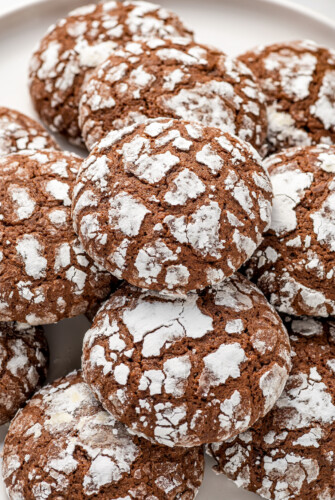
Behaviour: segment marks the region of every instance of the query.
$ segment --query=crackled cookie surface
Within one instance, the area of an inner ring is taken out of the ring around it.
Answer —
[[[42,327],[31,327],[25,324],[15,323],[6,323],[2,322],[0,328],[0,425],[2,425],[10,420],[21,406],[26,402],[33,393],[43,382],[47,374],[48,356],[48,346]]]
[[[2,156],[24,150],[55,149],[55,150],[59,149],[57,144],[47,132],[39,123],[25,115],[15,110],[4,107],[0,107],[0,156]]]
[[[247,265],[247,276],[255,281],[276,308],[282,312],[295,315],[324,316],[335,315],[335,269],[334,265],[335,253],[335,146],[320,145],[315,147],[293,148],[268,158],[264,164],[268,171],[272,182],[274,194],[271,228],[265,235],[263,242]]]
[[[102,139],[109,131],[143,121],[147,118],[155,118],[163,116],[199,121],[205,125],[217,127],[223,131],[227,131],[251,143],[259,151],[266,139],[267,125],[264,97],[253,74],[244,64],[227,56],[218,50],[204,45],[198,45],[189,39],[159,40],[155,39],[137,43],[132,43],[115,52],[89,76],[82,87],[83,92],[80,103],[80,116],[79,121],[86,145],[90,150],[94,143]]]
[[[271,409],[283,390],[290,367],[290,348],[286,331],[279,317],[258,289],[239,273],[217,286],[198,293],[190,293],[184,300],[164,297],[154,292],[145,292],[125,284],[100,309],[84,339],[83,362],[84,376],[105,408],[129,427],[132,433],[145,436],[151,441],[169,446],[191,446],[227,439],[246,429]]]
[[[54,498],[79,500],[85,498],[97,498],[105,500],[138,499],[167,500],[181,499],[192,500],[201,484],[203,473],[203,453],[201,448],[171,450],[165,447],[151,445],[148,441],[130,435],[126,428],[105,411],[95,398],[79,372],[74,372],[37,392],[24,409],[20,411],[12,422],[7,435],[4,448],[3,473],[8,495],[11,500],[22,498],[26,500]]]
[[[254,492],[267,499],[331,500],[335,495],[334,473],[335,419],[335,390],[334,381],[335,359],[335,323],[308,318],[293,319],[285,321],[290,334],[293,367],[284,391],[271,412],[248,431],[225,443],[209,445],[208,450],[217,461],[216,471],[225,474],[239,486]]]
[[[259,79],[261,87],[265,95],[268,108],[268,152],[273,153],[285,148],[296,146],[307,146],[322,143],[330,145],[335,144],[335,52],[330,49],[318,45],[310,41],[294,41],[259,47],[240,56],[239,59],[247,65]]]
[[[79,8],[69,13],[69,15],[50,28],[39,44],[31,59],[30,68],[30,93],[37,111],[45,123],[54,131],[59,132],[69,137],[72,141],[80,143],[80,131],[78,127],[78,107],[80,91],[86,72],[91,70],[106,59],[119,45],[138,39],[151,37],[182,36],[190,37],[191,33],[185,27],[176,15],[154,4],[142,1],[107,1],[97,5],[93,3]]]
[[[35,325],[51,323],[84,313],[91,304],[107,295],[115,279],[96,265],[85,253],[72,227],[71,212],[71,198],[73,185],[82,160],[74,154],[45,150],[37,152],[27,152],[16,153],[0,158],[0,240],[1,244],[0,261],[0,321],[20,321]]]
[[[216,128],[205,127],[197,123],[162,118],[109,133],[92,151],[82,165],[74,191],[73,214],[75,228],[87,252],[97,262],[116,276],[140,287],[158,290],[171,294],[180,294],[216,283],[233,274],[252,254],[261,241],[262,235],[270,220],[272,188],[257,152],[248,144]]]

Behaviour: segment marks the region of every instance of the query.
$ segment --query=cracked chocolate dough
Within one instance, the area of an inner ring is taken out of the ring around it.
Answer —
[[[0,107],[0,157],[23,150],[53,149],[58,150],[59,148],[57,144],[44,128],[37,122],[31,118],[15,110],[4,107]]]
[[[0,158],[0,321],[23,321],[33,325],[54,323],[62,319],[83,314],[95,302],[107,296],[116,279],[96,265],[85,253],[72,227],[71,212],[71,200],[72,190],[78,170],[82,160],[74,154],[56,151],[45,150],[16,153]]]
[[[265,99],[259,88],[257,80],[246,66],[236,59],[232,59],[217,49],[203,45],[199,45],[188,39],[160,40],[156,38],[140,43],[131,43],[114,52],[107,60],[95,69],[83,84],[79,115],[79,122],[86,145],[90,149],[110,131],[135,123],[143,122],[146,118],[169,117],[198,121],[207,126],[213,126],[229,132],[250,143],[260,152],[266,139],[267,125]]]
[[[153,442],[168,446],[193,446],[227,439],[245,430],[270,410],[281,393],[287,380],[290,367],[290,348],[287,333],[279,317],[260,291],[242,275],[237,274],[218,285],[198,293],[190,293],[185,299],[169,298],[153,292],[136,289],[124,283],[101,308],[85,337],[82,362],[85,378],[104,407],[136,434],[147,438]]]
[[[95,147],[83,163],[77,178],[73,202],[73,216],[75,229],[86,251],[93,259],[120,279],[124,279],[136,286],[160,291],[170,294],[181,294],[217,283],[233,274],[253,253],[262,240],[262,234],[270,222],[272,193],[271,185],[257,152],[247,143],[216,128],[206,127],[196,122],[162,118],[111,132]]]
[[[208,445],[208,451],[216,460],[215,470],[226,475],[240,487],[256,493],[265,499],[282,500],[332,500],[335,495],[334,475],[335,419],[335,387],[334,383],[335,361],[335,322],[303,317],[299,319],[286,318],[285,323],[289,331],[292,348],[292,370],[284,390],[271,412],[248,431],[225,443]]]
[[[74,372],[41,389],[16,416],[12,422],[5,440],[3,464],[2,468],[8,496],[12,500],[20,499],[29,500],[52,498],[63,500],[99,499],[104,500],[138,499],[163,500],[193,500],[202,482],[204,464],[202,448],[172,449],[165,447],[152,445],[146,440],[130,435],[124,426],[103,409],[83,380],[80,372]]]
[[[260,246],[247,264],[247,276],[256,282],[272,304],[281,312],[296,315],[318,316],[325,317],[335,315],[335,269],[334,265],[335,251],[335,146],[320,145],[313,147],[289,149],[268,158],[264,163],[271,178],[274,194],[271,226]]]
[[[268,125],[267,148],[269,154],[277,152],[285,148],[297,146],[308,146],[322,143],[330,145],[335,144],[335,51],[318,45],[311,41],[299,41],[279,43],[266,46],[261,46],[240,56],[240,60],[247,65],[259,80],[261,88],[265,95],[268,108]]]
[[[34,392],[38,388],[42,385],[47,374],[48,358],[48,347],[44,332],[42,327],[32,327],[22,323],[9,323],[1,322],[0,328],[0,425],[4,424],[12,418],[20,407],[24,405]]]
[[[51,130],[62,133],[75,143],[81,143],[81,135],[78,126],[78,109],[80,90],[86,74],[107,58],[119,45],[145,38],[154,37],[178,36],[191,37],[191,33],[182,23],[176,15],[152,3],[141,1],[107,1],[97,5],[91,4],[78,8],[50,28],[39,44],[31,59],[30,66],[30,93],[38,114]]]

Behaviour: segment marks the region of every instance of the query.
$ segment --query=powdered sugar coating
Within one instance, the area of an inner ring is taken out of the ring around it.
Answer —
[[[227,439],[246,429],[270,410],[285,385],[290,367],[290,349],[286,332],[279,317],[266,301],[258,289],[241,275],[237,275],[203,292],[188,294],[185,299],[168,298],[155,292],[141,291],[125,284],[109,299],[99,311],[90,330],[86,333],[82,359],[85,378],[106,409],[128,426],[131,432],[166,446],[191,446]]]
[[[116,282],[114,278],[97,266],[85,253],[73,230],[70,209],[73,186],[81,161],[75,154],[46,150],[16,153],[0,158],[1,183],[0,190],[0,229],[2,244],[0,267],[0,321],[20,321],[34,325],[51,323],[83,313],[96,302],[104,298]]]
[[[306,500],[310,498],[321,500],[334,498],[335,491],[333,479],[335,427],[335,397],[333,384],[335,360],[335,348],[334,343],[335,323],[303,317],[299,320],[286,318],[285,323],[289,330],[292,349],[292,370],[284,390],[274,407],[264,419],[246,432],[226,443],[209,445],[208,450],[218,462],[214,470],[225,474],[239,486],[259,494],[264,498],[277,500],[284,499],[297,499]]]
[[[162,447],[150,445],[147,441],[131,436],[123,425],[118,422],[103,409],[83,380],[80,372],[74,372],[66,377],[55,382],[39,391],[22,411],[18,413],[11,425],[6,439],[4,451],[3,474],[7,489],[10,498],[23,498],[28,485],[33,498],[47,498],[51,496],[77,499],[97,496],[102,499],[139,498],[166,498],[170,500],[177,498],[193,499],[201,483],[203,472],[203,455],[201,449],[179,450],[167,450]],[[25,436],[21,441],[19,436]]]
[[[30,92],[35,106],[42,119],[52,130],[60,132],[69,137],[72,141],[80,143],[80,131],[78,127],[78,106],[81,87],[87,71],[90,71],[105,60],[120,45],[128,44],[130,50],[137,39],[173,36],[180,36],[191,37],[191,33],[182,23],[176,15],[152,3],[137,0],[121,2],[119,1],[105,2],[97,5],[91,4],[70,12],[67,17],[58,21],[55,25],[51,26],[40,42],[31,59],[30,66]]]
[[[258,154],[250,145],[227,133],[196,123],[160,118],[109,133],[92,151],[83,164],[78,177],[73,200],[73,215],[75,227],[85,249],[92,258],[120,279],[125,279],[135,285],[178,295],[216,283],[229,276],[249,258],[260,243],[262,233],[270,222],[271,200],[271,186]]]
[[[152,118],[164,116],[200,122],[207,126],[219,127],[222,131],[227,131],[249,142],[260,152],[265,139],[267,126],[264,97],[259,88],[257,81],[249,69],[239,61],[230,58],[218,50],[204,45],[197,45],[191,39],[174,38],[157,41],[153,46],[151,40],[139,43],[135,54],[127,45],[116,51],[90,75],[83,84],[79,113],[79,122],[86,145],[90,149],[111,130],[120,128]],[[192,144],[188,141],[182,141],[176,133],[168,139],[186,151]],[[205,152],[207,160],[215,163],[215,156],[210,160],[209,152]]]
[[[320,145],[315,147],[293,148],[269,157],[265,162],[272,182],[274,194],[271,228],[266,234],[261,245],[247,265],[247,276],[254,279],[273,305],[280,311],[289,314],[327,317],[335,314],[335,272],[334,268],[335,244],[335,146]]]
[[[0,398],[0,424],[2,425],[10,420],[21,406],[25,403],[33,393],[43,382],[46,376],[48,361],[48,347],[42,328],[36,328],[20,323],[0,323],[0,385],[1,389]]]
[[[308,146],[322,143],[330,145],[335,143],[335,99],[334,94],[335,52],[330,49],[318,45],[311,41],[293,41],[258,47],[251,51],[241,55],[239,59],[245,63],[260,80],[260,85],[266,97],[268,108],[268,152],[273,153],[285,148],[296,146]]]
[[[59,149],[57,144],[42,126],[38,122],[19,112],[5,107],[0,107],[0,156],[2,156],[23,150],[54,149]]]

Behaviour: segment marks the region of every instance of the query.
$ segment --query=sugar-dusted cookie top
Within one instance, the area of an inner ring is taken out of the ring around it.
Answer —
[[[79,120],[86,146],[91,149],[94,143],[102,139],[110,130],[117,129],[152,118],[164,116],[202,122],[205,126],[213,126],[229,132],[249,142],[260,152],[265,141],[267,130],[265,99],[258,85],[258,81],[247,67],[239,61],[231,58],[219,50],[209,46],[197,44],[190,39],[180,38],[162,40],[155,38],[147,41],[126,44],[121,50],[116,51],[90,75],[83,84]]]
[[[330,145],[335,144],[335,52],[310,41],[302,41],[284,42],[266,46],[261,46],[240,56],[239,59],[249,67],[258,78],[268,106],[268,152],[273,153],[289,147],[298,146],[307,146],[322,143]]]
[[[47,373],[48,359],[48,346],[42,327],[33,327],[20,323],[10,323],[0,322],[0,385],[1,389],[0,396],[0,425],[4,424],[10,420],[21,406],[23,406],[37,388],[43,383]]]
[[[120,279],[124,279],[137,286],[156,290],[171,294],[180,294],[216,283],[233,274],[252,254],[261,241],[263,232],[270,222],[272,189],[258,153],[247,143],[217,128],[206,127],[195,122],[162,118],[109,133],[93,150],[80,169],[74,192],[73,215],[75,228],[85,249],[93,259]]]
[[[182,36],[191,37],[191,33],[182,23],[176,15],[157,5],[143,1],[106,1],[96,5],[92,3],[78,8],[70,13],[51,27],[39,43],[32,57],[30,64],[30,93],[36,109],[43,121],[54,131],[64,134],[73,142],[80,142],[80,131],[78,127],[78,107],[80,91],[86,72],[90,71],[103,61],[120,45],[139,39],[151,37]]]
[[[239,273],[220,284],[197,293],[193,292],[183,299],[165,297],[154,292],[142,291],[124,283],[98,312],[90,330],[86,333],[82,360],[85,378],[104,407],[136,434],[144,436],[154,442],[169,446],[191,446],[228,439],[249,427],[270,410],[280,395],[286,382],[290,368],[290,348],[286,331],[278,315],[255,286]]]
[[[57,151],[45,150],[16,153],[0,158],[0,321],[20,321],[34,325],[51,323],[84,313],[96,300],[107,295],[115,280],[110,274],[105,272],[86,255],[73,229],[71,217],[71,199],[74,182],[82,160],[74,154]]]
[[[0,156],[18,152],[22,150],[59,149],[58,145],[42,126],[37,122],[31,118],[15,110],[4,107],[0,107]]]
[[[295,315],[323,316],[323,317],[335,315],[335,146],[320,145],[313,147],[289,149],[268,158],[264,164],[268,170],[273,187],[274,195],[271,227],[265,235],[263,242],[247,265],[247,275],[255,281],[276,308],[282,312]]]
[[[248,431],[225,443],[209,445],[208,451],[216,460],[215,470],[226,475],[235,482],[238,486],[254,492],[267,499],[280,500],[310,500],[329,500],[335,497],[334,472],[335,458],[334,454],[335,440],[335,389],[334,382],[335,360],[335,323],[311,318],[286,318],[285,323],[289,331],[292,350],[292,370],[284,390],[271,412]]]
[[[83,380],[80,372],[74,372],[37,392],[23,410],[18,413],[12,422],[5,441],[2,471],[9,499],[23,498],[27,500],[53,498],[77,500],[98,498],[102,500],[139,499],[193,500],[202,482],[204,464],[202,448],[198,448],[170,450],[165,447],[152,445],[146,440],[130,435],[125,427],[104,410]]]

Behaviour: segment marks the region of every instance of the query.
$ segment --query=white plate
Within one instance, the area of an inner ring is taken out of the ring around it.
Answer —
[[[216,46],[229,53],[234,55],[260,43],[268,43],[282,40],[308,38],[331,47],[335,38],[335,25],[322,16],[300,7],[293,7],[288,1],[270,0],[160,0],[163,5],[176,11],[196,31],[198,40]],[[35,1],[31,5],[17,10],[0,18],[0,105],[10,106],[34,116],[27,89],[27,65],[33,48],[48,26],[77,6],[83,4],[85,0],[77,0]],[[67,374],[71,370],[80,366],[81,345],[83,335],[88,326],[86,319],[81,317],[59,323],[46,328],[51,354],[51,363],[48,380]],[[197,500],[250,500],[258,496],[237,489],[233,484],[222,476],[214,476],[208,462],[204,482]],[[2,483],[0,484],[0,500],[7,499]],[[3,426],[0,430],[0,443],[5,435],[7,427]],[[71,149],[67,143],[63,146]]]

